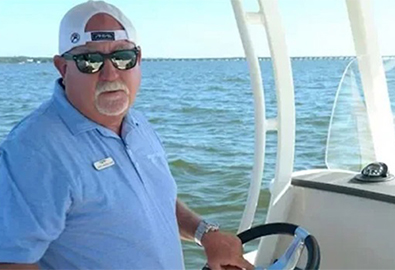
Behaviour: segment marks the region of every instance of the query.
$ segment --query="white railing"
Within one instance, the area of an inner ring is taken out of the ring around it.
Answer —
[[[384,162],[388,165],[390,170],[395,170],[395,160],[394,156],[395,150],[395,132],[394,128],[386,78],[378,43],[377,31],[375,27],[372,13],[371,0],[346,0],[347,8],[357,56],[363,89],[367,111],[368,119],[372,137],[372,141],[376,159],[376,161]]]
[[[237,24],[244,49],[249,66],[252,89],[254,97],[255,135],[254,162],[251,182],[246,205],[239,228],[239,232],[250,228],[254,218],[256,209],[258,203],[264,167],[265,145],[266,133],[264,128],[265,110],[264,91],[262,81],[261,72],[258,59],[256,55],[248,27],[248,18],[254,23],[261,22],[260,15],[256,13],[250,13],[246,16],[241,0],[233,0],[231,1],[235,15]]]
[[[239,232],[250,228],[253,222],[259,198],[264,166],[266,132],[270,130],[277,131],[277,156],[275,176],[271,188],[271,198],[266,222],[271,222],[285,219],[292,199],[284,196],[287,187],[290,183],[293,167],[295,135],[295,123],[294,92],[291,62],[287,49],[284,32],[276,0],[257,0],[260,8],[258,12],[246,13],[243,8],[241,0],[231,0],[243,46],[249,66],[255,103],[255,151],[253,172],[247,202],[239,228]],[[276,89],[277,103],[277,119],[265,119],[264,91],[259,63],[252,43],[252,39],[249,33],[248,24],[260,24],[265,27],[272,60]],[[267,250],[263,252],[265,246],[273,247],[276,243],[277,238],[263,238],[258,249],[256,264],[260,264],[260,260],[265,260],[272,257],[272,253]],[[283,198],[280,204],[276,206],[276,211],[271,211],[280,198]]]
[[[278,9],[276,0],[258,0],[260,10],[257,12],[252,12],[246,13],[243,8],[241,0],[231,0],[232,4],[247,60],[248,60],[255,103],[255,154],[253,172],[246,207],[240,224],[239,231],[243,231],[249,228],[253,222],[260,192],[264,166],[265,146],[266,132],[271,130],[278,131],[277,161],[275,175],[271,190],[272,197],[269,207],[278,199],[278,195],[282,194],[285,187],[290,183],[293,167],[295,132],[294,92],[291,63],[287,50],[284,33]],[[273,119],[265,119],[264,89],[262,85],[261,71],[259,65],[258,59],[255,53],[248,27],[249,24],[259,24],[265,27],[269,44],[275,79],[278,111],[277,118]],[[270,211],[268,214],[268,220],[270,220]]]

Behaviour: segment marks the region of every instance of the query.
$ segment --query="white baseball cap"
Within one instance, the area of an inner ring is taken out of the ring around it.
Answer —
[[[103,1],[97,1],[89,0],[89,1],[78,5],[74,7],[65,14],[60,24],[59,37],[59,54],[61,55],[75,47],[84,45],[88,42],[112,41],[117,40],[126,40],[131,41],[137,45],[137,35],[135,29],[129,19],[116,7]],[[99,13],[104,13],[111,16],[115,19],[123,26],[124,30],[109,30],[85,32],[86,25],[90,18]]]

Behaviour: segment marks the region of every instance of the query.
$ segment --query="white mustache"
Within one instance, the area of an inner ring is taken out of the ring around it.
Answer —
[[[107,81],[105,82],[99,82],[96,87],[96,90],[95,95],[97,96],[101,94],[102,93],[119,90],[121,90],[129,94],[129,90],[127,86],[121,81],[115,81],[109,82],[111,81]]]

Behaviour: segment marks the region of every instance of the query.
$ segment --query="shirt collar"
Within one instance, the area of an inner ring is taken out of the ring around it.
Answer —
[[[100,125],[89,119],[77,110],[68,100],[65,94],[64,88],[61,82],[61,79],[57,79],[55,83],[53,98],[60,116],[72,133],[75,135],[95,129],[108,133],[110,130]],[[123,126],[127,127],[125,130],[127,135],[130,132],[132,127],[138,126],[138,123],[133,115],[132,110],[129,110],[123,121]]]

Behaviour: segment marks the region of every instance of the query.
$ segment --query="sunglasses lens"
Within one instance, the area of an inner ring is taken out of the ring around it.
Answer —
[[[121,70],[125,70],[133,68],[136,65],[138,52],[135,50],[124,50],[122,51],[118,51],[113,53],[111,57],[111,60],[115,67]]]
[[[109,55],[98,53],[86,53],[84,54],[79,54],[72,57],[75,61],[79,70],[83,73],[90,74],[96,73],[103,67],[105,58]],[[116,68],[120,70],[125,70],[133,68],[136,65],[138,57],[138,49],[132,49],[130,50],[124,50],[113,52],[110,56],[111,61]]]
[[[76,60],[77,66],[78,68],[81,72],[90,74],[98,72],[102,66],[104,62],[104,60],[102,56],[98,53],[88,53],[86,54],[82,54],[78,55]]]

